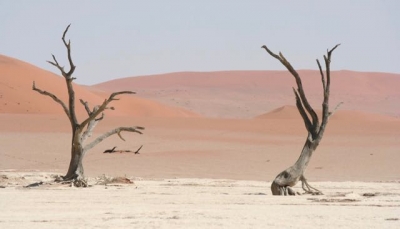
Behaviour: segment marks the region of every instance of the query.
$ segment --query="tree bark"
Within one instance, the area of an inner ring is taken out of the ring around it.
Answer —
[[[317,59],[317,63],[320,71],[323,90],[322,117],[321,123],[316,113],[308,101],[304,91],[301,79],[297,72],[285,58],[282,53],[276,54],[269,50],[266,45],[262,46],[270,55],[281,62],[294,77],[297,85],[297,89],[293,88],[296,101],[296,106],[304,122],[308,135],[301,153],[295,164],[278,174],[271,185],[271,190],[273,195],[294,195],[296,194],[291,187],[295,186],[300,180],[302,183],[302,188],[306,193],[317,194],[322,194],[322,192],[309,185],[304,175],[305,172],[313,153],[318,146],[322,138],[328,122],[329,118],[338,107],[340,103],[333,112],[329,112],[330,80],[330,72],[331,54],[339,45],[339,44],[327,52],[327,56],[324,56],[326,70],[326,74],[323,73],[321,66]]]
[[[71,158],[69,166],[67,173],[64,177],[65,182],[67,180],[82,179],[84,178],[83,159],[83,151],[72,149],[71,152]]]
[[[274,195],[295,195],[295,192],[289,188],[295,186],[298,182],[303,177],[313,153],[318,146],[319,142],[315,141],[314,142],[307,138],[303,148],[299,157],[295,164],[290,167],[279,174],[277,176],[274,180],[271,186],[271,190]]]
[[[74,130],[73,133],[72,137],[71,152],[71,157],[67,173],[64,177],[64,180],[79,180],[84,179],[84,175],[83,162],[84,152],[81,140],[81,134],[78,134],[79,130]]]

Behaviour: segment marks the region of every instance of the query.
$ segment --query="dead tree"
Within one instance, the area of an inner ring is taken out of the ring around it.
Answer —
[[[329,118],[334,112],[340,104],[331,112],[329,110],[330,82],[330,73],[331,53],[341,44],[339,44],[327,51],[327,56],[324,55],[325,67],[325,75],[318,59],[316,60],[319,68],[323,88],[322,119],[320,122],[318,116],[308,101],[305,94],[300,76],[283,55],[282,53],[276,54],[269,50],[266,46],[262,46],[270,55],[281,62],[294,77],[297,85],[297,89],[293,88],[294,93],[296,100],[296,106],[303,120],[308,133],[306,141],[299,157],[295,164],[278,174],[271,186],[272,195],[295,195],[295,193],[291,187],[297,184],[299,180],[302,182],[302,188],[306,193],[317,194],[321,194],[323,193],[309,185],[304,175],[305,171],[313,153],[318,146],[322,138],[328,122]]]
[[[78,121],[75,109],[75,94],[73,86],[73,82],[76,78],[72,77],[76,67],[73,62],[71,55],[71,44],[70,40],[66,41],[65,36],[70,26],[69,24],[63,33],[62,40],[67,50],[67,55],[70,67],[69,71],[66,71],[63,66],[60,65],[54,55],[52,55],[53,61],[46,61],[58,68],[65,80],[68,91],[68,105],[67,105],[55,95],[47,91],[42,90],[36,87],[35,82],[33,82],[33,90],[43,95],[51,97],[55,102],[61,105],[70,122],[72,130],[71,153],[71,158],[68,170],[65,176],[62,177],[61,181],[71,181],[78,186],[86,186],[86,182],[84,178],[84,171],[82,162],[85,155],[88,151],[96,145],[112,135],[117,134],[124,141],[120,133],[124,131],[142,134],[143,127],[136,126],[128,127],[118,127],[107,132],[98,137],[91,142],[85,145],[85,141],[90,137],[94,128],[104,117],[104,109],[114,109],[113,107],[109,107],[109,105],[112,101],[117,100],[116,96],[123,94],[136,94],[132,91],[122,91],[113,93],[100,105],[95,106],[91,110],[87,101],[80,99],[81,104],[83,105],[87,113],[88,117],[81,122]]]

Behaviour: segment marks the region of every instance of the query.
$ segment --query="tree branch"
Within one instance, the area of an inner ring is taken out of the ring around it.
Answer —
[[[308,116],[307,115],[306,111],[305,111],[298,93],[294,87],[293,90],[293,91],[295,95],[296,101],[296,106],[304,122],[305,126],[307,130],[310,134],[313,132],[312,129],[312,125],[310,120]]]
[[[119,92],[115,92],[110,95],[109,98],[104,101],[97,111],[92,112],[87,119],[83,121],[80,125],[81,128],[83,128],[92,120],[93,120],[101,113],[106,109],[108,104],[113,101],[118,99],[114,98],[118,95],[123,94],[135,94],[135,92],[131,91],[121,91]],[[113,109],[112,107],[111,109]]]
[[[103,114],[101,118],[92,120],[88,123],[87,128],[82,135],[81,138],[82,144],[87,138],[91,137],[92,133],[93,130],[98,123],[100,121],[101,121],[104,116],[104,113],[101,114]],[[99,108],[99,106],[95,106],[93,109],[93,111],[90,111],[89,107],[87,102],[85,102],[82,100],[80,100],[84,105],[87,112],[89,116],[94,112],[98,110]]]
[[[139,130],[144,130],[144,128],[142,127],[137,126],[135,127],[119,127],[109,131],[105,133],[97,138],[92,142],[84,147],[84,151],[85,153],[88,149],[89,150],[105,139],[115,134],[119,134],[120,136],[120,132],[124,131],[131,132],[135,132],[141,134],[143,133]]]
[[[316,61],[318,65],[321,77],[322,84],[323,86],[323,90],[325,94],[326,89],[326,85],[325,78],[322,68],[318,59]]]
[[[71,55],[71,43],[69,39],[68,43],[66,42],[65,37],[66,33],[67,33],[69,28],[71,24],[69,24],[65,30],[62,37],[62,40],[64,44],[67,49],[68,55],[68,57],[70,68],[69,72],[65,74],[65,78],[66,77],[70,78],[74,71],[76,67],[73,63]]]
[[[305,95],[304,89],[303,88],[301,79],[299,75],[296,71],[286,59],[281,52],[280,54],[279,52],[279,56],[270,51],[265,44],[261,47],[263,48],[272,56],[280,61],[295,78],[298,89],[297,88],[302,103],[310,115],[312,119],[312,124],[314,132],[315,133],[317,132],[319,123],[318,116],[309,103]]]
[[[324,55],[324,59],[326,68],[326,86],[324,90],[324,99],[322,107],[323,108],[322,113],[322,118],[321,125],[325,125],[327,122],[330,114],[329,110],[329,106],[330,86],[330,71],[331,55],[332,53],[340,44],[335,45],[332,49],[327,51],[327,56]],[[321,131],[322,130],[318,131],[321,132]]]
[[[70,64],[70,68],[69,73],[65,72],[64,67],[60,66],[55,56],[52,53],[53,61],[46,61],[59,69],[63,77],[65,78],[67,86],[69,98],[69,107],[68,111],[69,111],[68,117],[70,118],[72,128],[76,128],[75,127],[78,123],[76,116],[75,109],[75,93],[73,87],[72,82],[75,78],[71,77],[76,67],[74,65],[72,61],[71,53],[71,49],[70,42],[66,43],[65,38],[66,33],[67,33],[70,26],[69,24],[63,33],[62,40],[64,44],[67,49],[69,64]]]
[[[88,115],[90,115],[92,112],[89,107],[88,102],[84,101],[85,100],[80,99],[81,104],[83,105]]]
[[[59,99],[58,97],[51,93],[46,91],[44,91],[40,89],[35,86],[35,81],[33,81],[32,90],[36,91],[41,94],[44,95],[51,97],[54,101],[61,105],[64,110],[64,111],[68,117],[71,122],[72,120],[69,111],[67,107],[64,103],[64,102]]]
[[[65,74],[64,67],[61,67],[58,62],[55,56],[52,54],[52,55],[54,62],[50,61],[46,61],[49,63],[53,65],[59,69],[61,72],[63,76]]]

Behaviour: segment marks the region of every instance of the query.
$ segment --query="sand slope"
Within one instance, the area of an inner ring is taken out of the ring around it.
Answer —
[[[338,109],[330,118],[330,120],[357,122],[386,121],[391,122],[389,121],[399,122],[400,119],[395,117],[384,115],[377,114],[351,110],[344,110]],[[288,105],[283,106],[273,110],[264,114],[259,115],[254,118],[259,119],[273,119],[277,120],[292,119],[302,120],[301,116],[298,111],[296,106]],[[316,109],[315,111],[321,119],[322,111]]]
[[[110,81],[93,86],[105,90],[119,90],[134,87],[143,97],[157,100],[166,104],[179,106],[210,117],[233,118],[250,118],[272,110],[285,104],[294,105],[295,101],[292,88],[296,84],[294,79],[287,71],[223,71],[219,72],[185,72],[146,76],[124,78]],[[350,110],[358,110],[370,113],[375,113],[399,117],[400,113],[400,74],[343,71],[332,71],[331,96],[330,102],[332,107],[341,102],[345,102],[341,109]],[[317,109],[321,107],[322,97],[322,92],[320,76],[318,71],[308,70],[300,70],[299,73],[303,80],[303,84],[310,102]]]
[[[67,102],[67,90],[65,85],[65,81],[62,77],[19,60],[5,56],[0,55],[0,113],[17,113],[40,114],[61,114],[64,112],[62,108],[50,98],[39,94],[32,90],[32,82],[35,81],[37,87],[43,90],[46,90],[54,94],[62,100]],[[174,108],[152,101],[128,95],[122,95],[120,100],[113,104],[117,111],[107,113],[111,115],[128,115],[136,117],[140,116],[185,117],[198,116],[193,112],[187,111],[181,108]],[[92,104],[100,104],[111,94],[97,91],[90,91],[87,87],[74,84],[74,86],[77,102],[76,107],[79,115],[85,118],[85,112],[78,100],[82,98]]]

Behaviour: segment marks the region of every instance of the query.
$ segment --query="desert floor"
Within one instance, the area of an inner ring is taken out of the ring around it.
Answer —
[[[138,118],[110,116],[99,125],[95,135],[119,125],[137,125],[147,127],[143,135],[124,133],[125,142],[114,136],[106,140],[90,151],[84,161],[85,171],[93,187],[85,189],[46,183],[51,180],[53,174],[64,174],[69,162],[69,123],[64,115],[0,114],[1,175],[0,202],[2,213],[0,217],[0,228],[203,228],[380,228],[400,228],[400,169],[398,165],[400,158],[400,123],[397,119],[365,120],[361,117],[348,119],[332,118],[325,136],[310,163],[306,174],[310,183],[324,192],[322,196],[305,195],[293,197],[280,197],[272,196],[269,189],[270,183],[278,173],[296,161],[306,136],[301,120],[280,118],[252,119],[170,118]],[[118,184],[96,185],[96,178],[106,176],[127,176],[135,184]],[[115,146],[122,150],[135,150],[142,145],[140,154],[125,153],[103,154],[104,150]],[[46,182],[38,187],[24,188],[24,186],[41,181]],[[299,184],[295,190],[302,191]]]
[[[26,184],[33,181],[44,181],[52,179],[48,173],[29,173],[3,172],[11,185],[0,191],[2,212],[0,216],[0,227],[5,228],[145,228],[303,228],[399,228],[400,188],[398,183],[382,182],[317,182],[313,184],[326,191],[325,195],[317,196],[306,195],[293,197],[278,197],[270,195],[266,188],[271,183],[259,181],[245,181],[221,179],[149,179],[131,178],[135,184],[120,184],[98,185],[84,189],[70,187],[59,185],[44,185],[34,188],[22,188],[21,184]],[[90,180],[94,184],[96,180]]]

